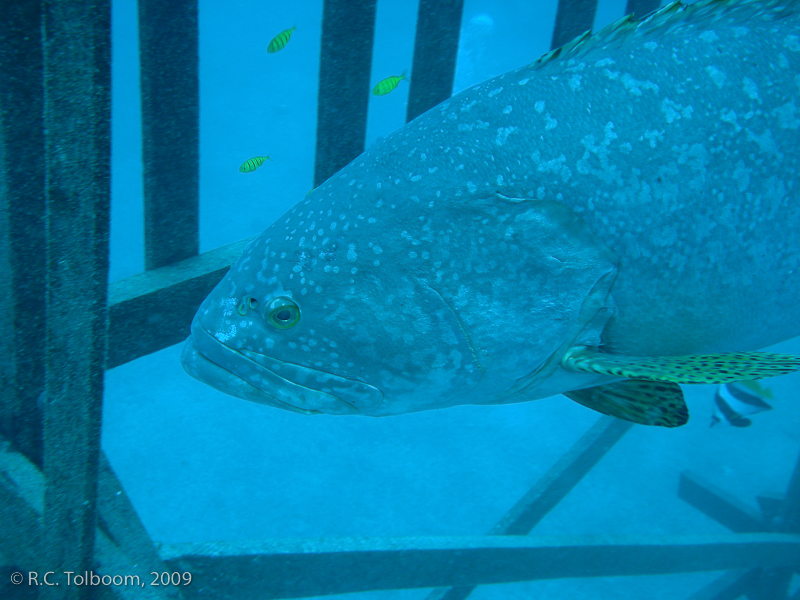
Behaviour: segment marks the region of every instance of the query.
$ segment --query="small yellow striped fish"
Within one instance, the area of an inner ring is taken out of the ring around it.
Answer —
[[[274,37],[269,44],[267,48],[267,53],[273,53],[277,52],[281,50],[286,46],[290,39],[292,34],[296,27],[291,28],[283,31]]]
[[[243,173],[249,173],[254,171],[262,165],[264,161],[269,159],[269,156],[256,156],[246,161],[239,167],[239,171]]]
[[[400,81],[406,78],[405,72],[399,76],[394,76],[388,77],[378,82],[373,89],[372,93],[378,96],[385,95],[393,91],[398,85]]]

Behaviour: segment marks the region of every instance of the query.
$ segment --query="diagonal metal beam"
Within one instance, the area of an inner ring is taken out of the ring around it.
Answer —
[[[603,415],[508,512],[490,531],[488,535],[526,535],[562,500],[622,437],[632,427],[633,423]],[[432,590],[426,600],[464,600],[474,591],[475,585]]]
[[[632,427],[633,423],[605,416],[600,418],[596,422],[498,523],[488,534],[493,535],[526,535],[564,498],[622,437]]]
[[[762,516],[757,510],[748,506],[705,480],[701,476],[685,470],[680,476],[678,493],[679,497],[711,518],[719,522],[732,531],[739,533],[750,532],[762,532],[767,529]]]
[[[152,574],[169,571],[161,560],[106,459],[102,455],[100,469],[98,500],[99,526],[95,533],[96,542],[92,570],[99,575],[128,575],[137,577],[146,585],[134,586],[114,586],[104,591],[116,593],[109,597],[124,599],[178,600],[182,597],[181,588],[170,586],[151,586]],[[10,449],[10,445],[0,438],[0,528],[2,543],[0,547],[0,565],[13,566],[22,573],[36,570],[43,553],[43,539],[42,516],[44,504],[45,480],[41,471],[21,454]],[[66,584],[62,573],[54,573],[50,580],[60,582],[62,587]],[[0,592],[5,590],[7,581],[1,581]],[[21,588],[14,588],[14,598]]]
[[[161,547],[161,556],[173,570],[193,573],[192,585],[182,588],[186,597],[208,600],[264,600],[350,593],[379,590],[453,586],[469,586],[549,579],[648,575],[765,567],[788,567],[800,563],[800,536],[785,534],[723,534],[707,536],[588,536],[534,537],[525,536],[283,539],[242,542],[186,544]]]

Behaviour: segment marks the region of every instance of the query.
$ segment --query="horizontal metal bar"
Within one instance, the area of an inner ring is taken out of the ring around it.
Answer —
[[[738,533],[766,531],[767,528],[762,515],[755,509],[750,507],[706,481],[697,474],[686,471],[680,475],[678,495],[680,498],[733,531]]]
[[[186,598],[201,597],[208,600],[235,600],[243,597],[256,600],[350,593],[377,590],[477,585],[560,578],[647,575],[749,568],[792,566],[800,563],[800,536],[785,534],[724,534],[708,536],[603,536],[535,537],[516,536],[284,539],[249,542],[204,543],[161,546],[160,555],[173,569],[193,573],[192,585],[183,589]]]
[[[180,342],[188,336],[192,319],[203,300],[224,276],[253,238],[249,238],[170,265],[142,273],[111,284],[109,290],[109,338],[106,368],[112,368]]]

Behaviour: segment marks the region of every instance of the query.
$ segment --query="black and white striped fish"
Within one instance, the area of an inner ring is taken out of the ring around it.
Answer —
[[[772,394],[770,390],[764,387],[757,381],[744,381],[719,385],[715,393],[714,402],[714,410],[711,422],[712,427],[717,424],[725,424],[737,427],[747,427],[753,422],[745,416],[773,409],[765,400],[768,399],[772,400]]]

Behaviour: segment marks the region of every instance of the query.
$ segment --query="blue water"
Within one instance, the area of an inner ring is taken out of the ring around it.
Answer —
[[[380,419],[297,415],[224,396],[184,374],[179,362],[179,347],[172,347],[107,372],[102,444],[151,537],[162,543],[290,537],[353,536],[484,535],[598,418],[598,414],[560,397],[500,407],[462,407]],[[322,4],[320,0],[273,3],[200,1],[201,161],[201,252],[258,234],[312,188]],[[800,374],[770,380],[775,410],[755,416],[749,429],[709,428],[714,385],[684,388],[693,420],[676,430],[635,426],[582,482],[533,531],[540,535],[627,534],[649,535],[723,533],[727,530],[677,498],[678,475],[689,468],[753,507],[757,493],[785,490],[800,444]],[[113,174],[111,276],[115,280],[143,271],[141,157],[135,1],[114,1]],[[455,91],[532,61],[549,48],[557,2],[466,0]],[[567,580],[480,587],[471,599],[670,599],[687,597],[720,574],[701,573],[669,576]],[[410,69],[417,7],[414,2],[383,0],[379,3],[372,81]],[[370,98],[367,146],[404,123],[408,86],[404,81],[392,95]],[[623,15],[624,0],[600,2],[595,29]],[[358,599],[425,599],[426,589],[356,594]],[[288,46],[276,55],[265,54],[266,45],[276,32],[298,26]],[[242,160],[265,153],[273,159],[251,175],[237,172]],[[778,350],[800,353],[800,340],[783,343]]]

